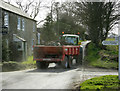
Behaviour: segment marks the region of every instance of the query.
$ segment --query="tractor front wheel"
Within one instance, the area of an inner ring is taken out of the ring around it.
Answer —
[[[65,68],[71,68],[71,66],[72,62],[70,61],[72,61],[71,58],[72,57],[66,56],[65,57],[63,61],[61,61],[61,64],[64,69]]]

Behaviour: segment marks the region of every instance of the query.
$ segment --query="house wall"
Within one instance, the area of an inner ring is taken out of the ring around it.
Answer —
[[[13,40],[13,34],[15,34],[20,37],[26,40],[27,46],[27,56],[31,56],[33,51],[32,50],[32,41],[34,38],[34,44],[36,44],[36,38],[37,40],[36,35],[36,31],[37,33],[36,28],[36,21],[33,20],[22,16],[16,14],[5,10],[3,8],[2,16],[3,14],[3,21],[4,19],[4,12],[8,12],[9,17],[9,21],[8,34],[4,35],[3,38],[4,40],[5,38],[8,39],[9,43],[8,45],[9,47],[10,52],[9,54],[11,62],[12,60],[14,61],[18,60],[22,60],[22,56],[21,55],[19,51],[18,53],[17,47],[14,41]],[[19,31],[17,27],[18,21],[18,17],[20,18],[21,22],[21,28]],[[25,26],[25,30],[23,32],[22,27],[22,19],[24,19]],[[33,32],[33,27],[35,27],[35,32]],[[35,25],[32,24],[35,23]],[[4,22],[3,23],[4,25]]]

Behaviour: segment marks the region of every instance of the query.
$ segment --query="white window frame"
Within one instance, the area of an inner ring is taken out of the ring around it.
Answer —
[[[7,48],[9,48],[9,40],[7,38],[6,41]]]
[[[26,20],[22,19],[22,31],[25,31],[25,21]]]
[[[33,22],[33,32],[35,32],[35,22]]]
[[[9,27],[9,16],[8,12],[4,12],[4,25],[5,27]]]
[[[32,49],[33,51],[34,40],[33,38],[32,41]]]
[[[21,19],[22,18],[18,17],[17,28],[19,30],[21,30]]]
[[[40,44],[40,33],[38,33],[38,44]]]

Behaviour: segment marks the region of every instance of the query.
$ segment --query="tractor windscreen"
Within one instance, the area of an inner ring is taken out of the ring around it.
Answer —
[[[65,36],[63,37],[64,45],[77,45],[78,43],[78,37],[70,36]]]

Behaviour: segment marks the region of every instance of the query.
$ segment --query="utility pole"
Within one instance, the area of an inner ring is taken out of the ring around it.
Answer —
[[[118,36],[119,40],[118,38],[119,50],[119,58],[118,56],[119,60],[118,58],[119,62],[119,67],[118,65],[119,69],[118,68],[119,72],[118,70],[119,76],[119,81],[120,79],[120,21],[119,19],[118,26]],[[120,14],[119,6],[118,8],[117,6],[118,10],[118,14]]]
[[[2,8],[0,8],[0,62],[2,62]]]
[[[52,8],[53,10],[53,6],[54,2],[51,1],[51,14],[50,15],[52,20],[53,16],[52,18],[53,11]]]
[[[118,58],[119,62],[118,60],[119,64],[118,66],[119,68],[118,67],[119,72],[118,70],[119,79],[120,81],[120,21],[119,19],[118,26],[118,36],[119,40],[118,38],[119,49],[119,53],[118,57],[119,56]],[[117,6],[118,10],[118,14],[120,14],[119,6],[118,8]]]
[[[120,79],[120,34],[119,37],[118,41],[119,47],[119,58],[118,56],[119,60],[118,58],[119,62],[119,67],[118,65],[119,69],[119,72],[118,70],[119,76],[119,81]],[[118,28],[119,30],[118,31],[119,33],[120,31],[119,32],[120,29],[120,27]]]
[[[59,37],[59,6],[58,8],[59,2],[56,2],[55,4],[56,8],[57,18],[57,25],[58,35]]]
[[[0,62],[2,62],[2,8],[0,7]],[[0,74],[0,81],[2,81],[2,74]],[[0,72],[2,72],[2,66],[0,66]],[[0,86],[0,90],[2,91],[2,83]],[[2,4],[1,1],[1,0],[0,1],[0,5]]]

